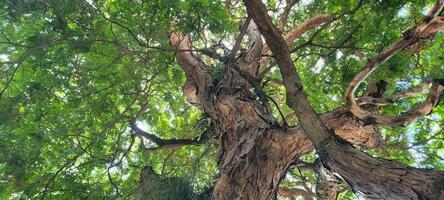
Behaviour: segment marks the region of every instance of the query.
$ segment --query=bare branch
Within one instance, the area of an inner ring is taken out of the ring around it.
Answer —
[[[336,15],[334,14],[319,14],[305,21],[294,28],[285,35],[285,40],[287,44],[291,44],[298,38],[308,31],[312,30],[314,28],[318,27],[323,24],[329,22],[333,21],[336,17]]]
[[[176,52],[176,58],[179,64],[182,68],[186,74],[187,78],[187,82],[184,86],[184,94],[189,102],[194,105],[202,106],[201,103],[202,98],[205,96],[205,92],[207,88],[210,84],[212,80],[211,74],[207,66],[200,60],[194,55],[192,51],[180,51],[185,50],[193,49],[191,43],[189,36],[187,36],[181,33],[172,33],[170,36],[170,41],[173,48]]]
[[[199,145],[203,144],[206,140],[205,141],[205,137],[200,136],[193,139],[162,139],[155,135],[142,130],[137,125],[133,124],[131,124],[131,128],[134,134],[140,136],[145,139],[149,140],[159,146],[157,147],[145,149],[148,150],[166,149],[171,148],[180,147],[188,145]]]
[[[444,90],[444,80],[434,80],[430,89],[429,94],[426,100],[415,108],[401,115],[393,117],[389,116],[385,116],[373,113],[362,109],[357,104],[355,107],[351,107],[351,110],[355,116],[363,120],[368,124],[381,124],[388,125],[394,127],[405,126],[415,121],[419,118],[429,114],[432,110],[438,103],[443,90]]]
[[[201,82],[198,79],[205,77],[206,72],[207,74],[208,68],[189,50],[193,49],[191,43],[189,36],[187,36],[181,33],[172,33],[170,36],[170,41],[173,47],[176,52],[176,58],[181,66],[184,70],[187,75],[187,77],[191,78],[197,83]]]
[[[262,37],[259,31],[257,26],[254,21],[251,21],[248,27],[247,32],[249,39],[249,48],[244,59],[240,61],[242,62],[242,63],[246,68],[245,70],[249,72],[251,75],[255,76],[259,70],[259,66],[262,55],[262,50],[263,46]]]

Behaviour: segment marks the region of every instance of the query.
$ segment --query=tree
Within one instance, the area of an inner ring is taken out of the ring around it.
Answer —
[[[229,1],[216,2],[201,0],[75,2],[59,0],[2,1],[0,56],[2,63],[0,89],[0,154],[1,192],[4,198],[61,198],[121,198],[156,199],[145,194],[175,197],[178,193],[184,198],[243,199],[268,199],[302,197],[306,199],[354,198],[352,192],[367,199],[444,199],[443,138],[442,129],[444,110],[440,100],[444,87],[443,49],[444,1],[320,1],[292,0],[263,2],[259,0]]]

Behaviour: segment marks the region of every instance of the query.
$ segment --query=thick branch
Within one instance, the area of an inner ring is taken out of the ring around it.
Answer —
[[[189,36],[184,35],[181,33],[172,33],[170,37],[170,41],[173,47],[176,52],[176,58],[188,77],[194,80],[196,84],[204,80],[198,80],[202,78],[207,78],[206,73],[208,73],[208,68],[189,50],[193,49],[191,43]],[[187,49],[189,51],[183,51]]]
[[[251,75],[255,76],[258,71],[259,67],[259,63],[261,59],[262,55],[262,50],[263,46],[262,37],[259,31],[257,26],[253,20],[252,19],[247,29],[247,33],[249,38],[249,48],[246,54],[244,59],[241,61],[241,65],[245,66],[245,70],[248,71]]]
[[[188,102],[194,105],[198,106],[202,106],[202,99],[205,95],[205,91],[208,85],[210,85],[212,78],[208,68],[205,64],[194,55],[192,51],[188,51],[192,48],[191,42],[189,37],[180,33],[172,33],[170,36],[170,41],[173,48],[176,52],[176,58],[179,64],[182,68],[186,74],[187,80],[184,86],[183,90]]]
[[[303,86],[290,55],[290,49],[285,40],[275,26],[273,25],[271,17],[267,13],[267,11],[263,3],[259,0],[243,0],[246,5],[248,14],[251,16],[258,26],[260,31],[264,37],[269,47],[276,59],[281,73],[286,91],[287,103],[295,112],[300,121],[303,128],[306,134],[313,142],[317,148],[322,148],[322,142],[331,137],[329,129],[323,123],[309,103],[306,94],[303,90]]]
[[[414,200],[425,199],[436,200],[444,198],[444,172],[422,169],[413,168],[388,160],[375,158],[363,152],[357,150],[349,145],[338,145],[338,143],[334,145],[329,145],[328,150],[329,154],[324,156],[322,160],[323,165],[331,171],[337,173],[348,185],[355,193],[367,199],[377,200],[382,199],[395,199],[399,200],[410,199]]]
[[[328,129],[334,130],[335,134],[349,142],[355,145],[359,145],[370,149],[375,148],[385,143],[381,135],[375,127],[368,125],[364,125],[364,121],[360,121],[351,114],[346,107],[343,107],[338,109],[331,111],[322,115],[321,116],[322,121],[327,125]],[[314,149],[313,143],[307,138],[305,133],[301,125],[296,126],[291,128],[287,131],[290,133],[285,139],[289,146],[298,146],[300,149],[302,155]]]

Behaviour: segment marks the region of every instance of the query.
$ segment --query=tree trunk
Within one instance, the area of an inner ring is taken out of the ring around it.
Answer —
[[[187,75],[188,79],[184,86],[184,94],[189,102],[204,110],[211,118],[216,127],[218,147],[218,160],[219,176],[214,186],[213,199],[274,199],[280,182],[289,167],[297,160],[299,156],[311,151],[314,147],[310,140],[306,137],[301,126],[289,127],[281,127],[272,115],[268,103],[259,100],[250,90],[251,84],[242,77],[239,73],[228,66],[224,69],[221,77],[212,77],[206,66],[189,51],[178,51],[175,56]],[[346,108],[341,108],[320,116],[325,123],[339,135],[351,142],[371,148],[382,144],[382,139],[378,132],[371,126],[366,126],[350,114]],[[260,56],[253,46],[248,52],[242,63],[241,67],[251,74],[255,74]],[[172,45],[178,49],[191,49],[189,38],[181,34],[171,34]],[[253,44],[262,50],[261,37],[251,37],[259,40]],[[255,26],[249,26],[250,32],[254,31]]]
[[[294,110],[302,125],[294,127],[281,127],[271,113],[271,109],[255,78],[261,57],[262,41],[257,35],[258,28],[254,25],[243,26],[238,42],[242,39],[243,32],[250,34],[250,47],[244,56],[235,61],[230,58],[225,63],[220,77],[214,77],[207,66],[191,52],[192,46],[188,37],[177,33],[171,35],[171,42],[176,51],[176,58],[188,77],[184,89],[184,94],[189,102],[197,106],[210,116],[215,125],[218,134],[214,136],[218,144],[218,178],[214,186],[212,199],[262,199],[266,200],[275,199],[279,184],[288,169],[302,155],[310,151],[316,146],[322,162],[328,169],[341,175],[342,179],[349,183],[351,188],[369,198],[376,199],[390,197],[389,199],[437,199],[441,195],[443,173],[409,168],[392,162],[374,158],[355,149],[342,139],[371,148],[376,147],[384,141],[375,129],[352,115],[347,108],[340,108],[320,116],[316,114],[309,104],[289,54],[288,47],[279,32],[275,30],[270,18],[265,17],[266,13],[265,7],[257,0],[245,1],[249,13],[256,23],[262,23],[259,27],[279,65],[287,92],[287,104]],[[343,143],[339,143],[335,135],[339,135]],[[235,51],[229,55],[236,55]]]

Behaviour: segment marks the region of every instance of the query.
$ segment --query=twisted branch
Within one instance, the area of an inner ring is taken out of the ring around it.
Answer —
[[[359,85],[374,71],[382,64],[385,62],[398,52],[408,47],[434,35],[436,33],[444,28],[444,24],[441,16],[438,16],[444,6],[444,0],[439,0],[432,8],[422,22],[417,25],[413,28],[405,32],[403,36],[387,48],[373,59],[370,60],[362,71],[358,73],[350,83],[345,93],[346,101],[350,106],[350,110],[355,116],[368,122],[368,123],[389,125],[394,127],[403,126],[415,121],[418,118],[429,114],[433,108],[438,102],[444,85],[442,80],[434,80],[426,101],[408,112],[399,116],[393,117],[385,116],[372,113],[361,108],[355,98],[354,94]]]

